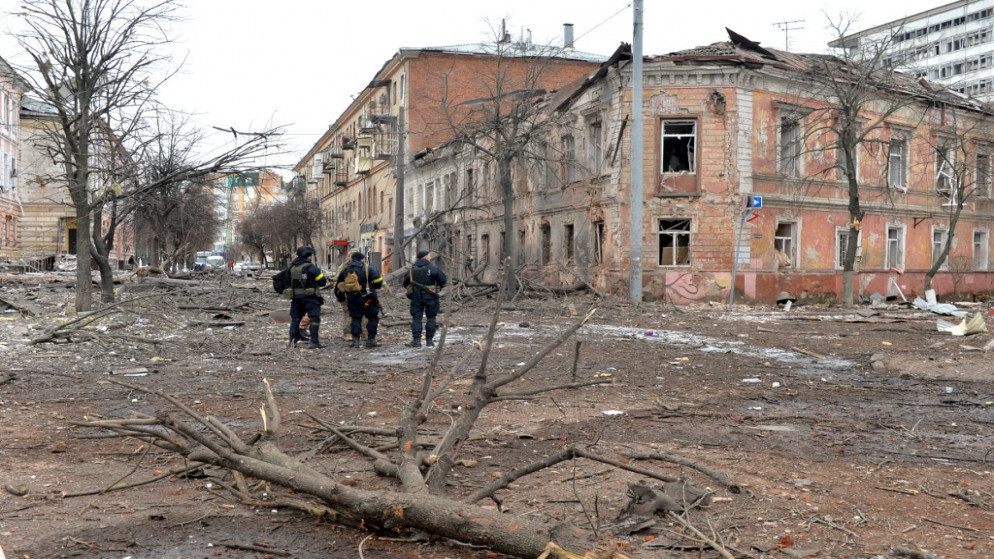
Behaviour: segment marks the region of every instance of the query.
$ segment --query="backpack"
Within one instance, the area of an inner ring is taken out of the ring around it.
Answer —
[[[345,293],[358,293],[362,291],[362,287],[357,274],[356,270],[349,270],[345,275],[342,282],[340,284],[339,290]]]
[[[272,279],[272,285],[275,292],[282,294],[291,287],[290,267],[287,267],[273,276]]]
[[[409,274],[409,284],[407,287],[407,298],[412,299],[425,293],[435,294],[435,290],[430,288],[427,283],[430,281],[430,269],[428,265],[416,265],[411,267]]]

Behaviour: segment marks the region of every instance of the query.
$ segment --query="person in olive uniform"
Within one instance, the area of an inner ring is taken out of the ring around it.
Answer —
[[[354,252],[351,257],[351,262],[338,275],[336,281],[336,288],[344,292],[351,321],[352,347],[361,347],[362,318],[367,318],[366,330],[367,336],[365,346],[369,348],[377,347],[381,345],[376,339],[380,311],[376,291],[382,287],[383,280],[378,269],[365,263],[365,255],[360,252]],[[351,292],[343,288],[346,278],[353,271],[358,277],[359,291]]]
[[[403,285],[408,289],[410,304],[412,341],[406,344],[409,347],[420,347],[422,330],[422,315],[427,319],[424,324],[425,338],[425,345],[429,347],[434,346],[434,336],[437,328],[436,317],[440,308],[439,292],[447,284],[447,277],[441,269],[431,263],[431,253],[426,250],[422,250],[417,253],[417,259],[404,277]]]
[[[323,302],[319,289],[327,284],[327,279],[322,271],[311,262],[315,252],[311,247],[303,246],[298,248],[296,252],[297,256],[290,265],[291,287],[293,292],[291,300],[290,315],[291,320],[289,330],[291,347],[297,347],[300,342],[308,339],[301,335],[300,324],[305,314],[309,317],[309,342],[308,349],[319,349],[325,347],[319,340],[321,306]]]

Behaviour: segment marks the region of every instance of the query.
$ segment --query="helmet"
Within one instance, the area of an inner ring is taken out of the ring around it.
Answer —
[[[306,258],[314,255],[315,251],[311,247],[307,246],[300,246],[296,251],[297,256],[301,258]]]

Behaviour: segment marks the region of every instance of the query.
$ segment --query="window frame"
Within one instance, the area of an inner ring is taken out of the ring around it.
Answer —
[[[973,255],[972,259],[973,269],[977,271],[986,271],[990,269],[990,234],[989,230],[981,228],[974,228],[972,237]],[[982,242],[978,242],[978,235],[982,237]]]
[[[659,267],[690,267],[692,263],[693,218],[658,218],[657,223],[657,262]],[[672,255],[671,262],[664,262],[664,251],[668,248],[677,250],[671,250]],[[686,254],[684,258],[679,258],[681,248],[686,248]],[[664,237],[671,237],[673,242],[669,244],[664,244]]]
[[[843,239],[847,237],[850,228],[846,226],[841,227],[837,227],[835,231],[835,269],[840,270],[844,270],[844,250]],[[854,262],[854,270],[858,268],[860,261],[862,250],[862,231],[857,232],[857,251],[856,258]]]
[[[930,244],[932,252],[931,257],[930,266],[934,265],[939,255],[942,251],[944,246],[948,241],[949,229],[938,227],[933,227],[931,233],[931,244]],[[938,269],[947,271],[951,254],[946,257],[943,263]],[[941,235],[939,239],[936,238],[937,235]]]
[[[933,187],[935,192],[940,196],[948,198],[948,201],[944,205],[955,205],[955,202],[959,187],[956,183],[956,152],[955,148],[943,143],[935,147],[935,174]],[[943,177],[950,182],[948,189],[940,188],[940,181]]]
[[[587,137],[588,145],[587,154],[589,161],[591,173],[594,177],[599,177],[603,171],[603,134],[602,123],[599,121],[589,123]]]
[[[905,224],[887,224],[885,231],[884,267],[887,271],[891,269],[904,270],[906,263],[906,248],[907,228]],[[897,262],[892,262],[892,246],[895,246],[896,256]],[[891,232],[896,232],[896,238],[891,238]]]
[[[991,196],[991,183],[992,177],[991,168],[991,151],[988,149],[979,149],[974,155],[974,184],[973,195],[986,198]],[[980,158],[984,158],[985,164],[981,165]]]
[[[777,146],[776,170],[779,175],[790,178],[800,178],[803,173],[803,160],[802,156],[803,146],[801,128],[802,115],[792,112],[779,115],[777,123]],[[786,129],[793,130],[793,136],[788,140],[785,136]],[[793,146],[793,154],[787,154],[787,146]],[[791,163],[788,169],[788,162]]]
[[[657,167],[657,196],[700,196],[700,140],[701,132],[700,119],[695,116],[661,116],[657,122],[657,155],[655,163]],[[682,152],[687,169],[668,171],[665,161],[668,155],[679,157]],[[681,132],[675,127],[690,125],[691,132]]]
[[[886,181],[887,187],[904,192],[908,191],[908,149],[909,143],[907,138],[903,136],[892,137],[888,143],[888,152]],[[898,171],[900,176],[899,176],[898,184],[894,184],[893,175],[895,167],[894,162],[895,155],[894,151],[895,143],[901,147],[898,155],[899,161]]]
[[[797,250],[798,246],[800,225],[799,221],[795,220],[783,220],[776,223],[774,229],[774,250],[786,253],[789,262],[782,267],[794,269],[798,268],[798,254]],[[788,237],[780,234],[780,230],[781,226],[789,226],[790,230]],[[782,248],[786,243],[788,250]],[[778,261],[777,268],[781,267]]]

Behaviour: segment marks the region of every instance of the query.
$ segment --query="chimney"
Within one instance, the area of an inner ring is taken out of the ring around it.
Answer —
[[[563,45],[565,49],[570,49],[574,48],[574,40],[573,23],[563,23],[564,39],[564,45]]]

